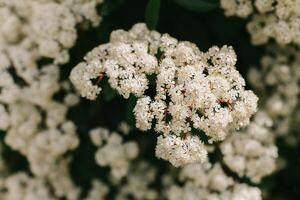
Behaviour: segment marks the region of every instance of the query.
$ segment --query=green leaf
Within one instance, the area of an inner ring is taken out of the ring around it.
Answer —
[[[135,118],[133,110],[134,110],[137,100],[137,98],[135,96],[131,95],[130,96],[127,101],[127,107],[126,111],[127,109],[126,116],[127,114],[126,119],[128,124],[132,126],[135,126]]]
[[[117,94],[118,94],[116,90],[112,89],[108,83],[107,83],[103,86],[102,90],[103,94],[103,97],[105,101],[109,101],[113,99],[113,98],[117,96]]]
[[[155,29],[157,25],[159,17],[160,5],[160,0],[149,0],[145,11],[145,21],[149,29]]]
[[[219,0],[174,0],[177,4],[191,11],[195,11],[202,12],[209,11],[219,7]]]
[[[124,2],[125,4],[125,0],[106,0],[102,5],[101,11],[101,15],[103,16],[107,16],[118,10],[123,4]]]

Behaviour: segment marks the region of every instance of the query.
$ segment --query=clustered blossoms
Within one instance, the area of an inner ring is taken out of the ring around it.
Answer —
[[[97,128],[90,131],[90,137],[94,145],[98,147],[95,157],[97,164],[101,166],[111,166],[111,175],[113,180],[118,181],[128,173],[129,165],[130,161],[136,158],[138,154],[138,148],[137,143],[132,141],[128,142],[122,143],[122,138],[119,134],[115,132],[111,132],[107,129],[103,128]]]
[[[69,176],[69,162],[70,158],[68,153],[76,148],[80,142],[77,137],[76,128],[73,122],[69,121],[66,117],[68,109],[78,102],[78,98],[72,91],[68,82],[63,83],[59,83],[59,75],[58,66],[53,65],[43,66],[41,70],[37,74],[35,79],[31,82],[26,82],[26,85],[21,85],[14,77],[19,75],[9,73],[9,69],[0,71],[1,82],[0,85],[1,91],[0,96],[1,118],[0,129],[6,132],[4,140],[7,145],[14,150],[19,152],[26,157],[31,171],[36,177],[41,178],[48,182],[53,188],[58,197],[64,197],[68,199],[74,199],[79,193],[78,189],[74,186]],[[52,96],[61,91],[65,91],[66,95],[60,100],[55,100]]]
[[[245,131],[238,132],[233,134],[220,145],[220,148],[223,155],[223,160],[230,170],[236,173],[241,177],[245,176],[249,178],[254,182],[260,182],[262,178],[274,172],[276,168],[277,148],[274,143],[274,136],[271,132],[270,127],[272,124],[272,122],[268,116],[264,112],[260,112],[256,114],[253,123],[252,121]]]
[[[162,57],[157,68],[157,81],[156,94],[153,100],[148,96],[138,99],[137,105],[135,111],[138,129],[146,130],[150,128],[152,120],[156,120],[155,130],[166,135],[171,132],[177,135],[189,133],[192,127],[203,131],[214,141],[224,140],[229,130],[236,129],[248,124],[250,116],[256,111],[256,107],[257,97],[250,91],[244,89],[245,82],[234,66],[236,62],[236,56],[232,48],[225,46],[220,49],[217,47],[210,48],[207,53],[202,53],[192,44],[185,42],[178,42],[169,36],[165,35],[161,37],[161,45]]]
[[[176,166],[202,160],[206,158],[206,151],[200,140],[190,134],[192,127],[204,131],[210,138],[209,142],[224,140],[229,131],[245,126],[249,123],[249,119],[256,110],[257,98],[252,91],[244,89],[245,84],[244,80],[235,68],[236,55],[232,47],[223,46],[222,48],[212,47],[205,53],[201,52],[195,45],[189,42],[180,42],[167,34],[162,35],[157,32],[148,30],[144,24],[137,24],[128,31],[120,30],[114,31],[111,35],[109,43],[101,45],[88,53],[84,59],[85,61],[80,63],[72,70],[70,79],[81,95],[90,99],[95,99],[102,89],[94,80],[100,81],[106,76],[111,87],[117,90],[124,98],[128,98],[130,94],[135,95],[138,99],[134,111],[136,118],[136,127],[144,131],[150,129],[154,120],[155,131],[164,134],[158,140],[158,144],[156,152],[157,156],[171,161]],[[156,78],[156,93],[154,97],[147,95],[146,91],[149,87],[149,81],[146,77],[153,74]],[[163,152],[167,150],[171,152]]]
[[[123,200],[132,197],[135,199],[156,200],[160,196],[157,190],[152,189],[152,185],[156,178],[157,174],[156,168],[145,161],[137,158],[139,151],[138,143],[130,140],[126,142],[123,141],[125,136],[128,136],[128,130],[130,130],[130,126],[124,122],[122,122],[119,127],[120,133],[122,133],[123,137],[116,132],[112,132],[105,128],[99,127],[91,130],[89,134],[92,142],[98,149],[95,154],[96,163],[101,167],[109,167],[110,171],[109,184],[119,189],[115,197],[116,200]],[[93,180],[92,187],[86,199],[84,200],[106,200],[110,189],[108,185],[98,180]]]
[[[30,199],[35,200],[39,199],[52,200],[56,199],[51,195],[50,189],[47,185],[45,181],[42,179],[33,178],[29,177],[26,173],[21,173],[21,172],[10,176],[4,181],[1,184],[1,189],[3,189],[7,191],[0,194],[1,199],[10,200],[21,199],[28,200]]]
[[[225,11],[225,15],[229,16],[236,15],[240,17],[244,17],[251,16],[250,22],[248,23],[247,28],[251,35],[251,40],[253,44],[264,44],[268,42],[271,38],[276,40],[277,43],[283,45],[291,43],[299,45],[300,43],[300,1],[298,0],[232,0],[220,0],[221,5]]]
[[[125,179],[124,184],[119,187],[119,190],[116,196],[116,200],[130,199],[131,198],[136,199],[155,200],[160,198],[161,196],[159,191],[153,188],[157,174],[157,168],[154,166],[145,161],[141,160],[133,166],[133,164],[131,168]]]
[[[171,184],[167,190],[166,195],[168,200],[180,200],[184,199],[195,200],[247,200],[261,200],[262,196],[261,192],[258,188],[254,187],[241,183],[226,175],[219,164],[212,164],[207,162],[203,164],[193,164],[185,166],[181,171],[178,178],[182,185],[175,185]]]
[[[298,47],[280,47],[276,45],[269,45],[266,49],[266,53],[261,59],[260,68],[251,68],[248,74],[248,78],[250,82],[254,87],[261,98],[262,106],[274,122],[274,133],[278,136],[284,136],[284,139],[291,144],[299,140],[298,125],[300,120],[299,105],[299,99],[300,87],[299,83],[300,79],[300,59],[298,51]]]
[[[99,180],[95,179],[93,180],[91,189],[88,193],[87,197],[83,200],[103,200],[112,199],[108,196],[111,189],[111,187],[115,187],[114,195],[114,199],[119,200],[130,199],[134,199],[155,200],[160,199],[160,192],[152,187],[156,179],[157,171],[156,167],[143,160],[139,160],[133,164],[135,165],[130,165],[128,172],[122,177],[121,181],[116,181],[112,179],[108,180],[108,183],[105,183]]]
[[[168,135],[166,136],[159,136],[157,139],[156,152],[156,156],[163,159],[168,160],[173,166],[177,167],[185,165],[189,163],[200,162],[198,161],[203,162],[206,160],[207,152],[204,145],[200,140],[198,137],[187,136],[186,138],[182,139],[179,137],[175,135]]]
[[[53,59],[55,63],[66,63],[69,59],[68,50],[74,45],[77,37],[76,25],[86,23],[90,21],[93,25],[97,25],[101,20],[96,11],[96,6],[103,0],[93,0],[89,1],[83,0],[33,0],[0,0],[0,20],[1,24],[0,31],[0,68],[7,67],[14,65],[17,71],[19,70],[32,71],[36,65],[36,61],[42,57]]]
[[[143,95],[146,89],[148,89],[148,80],[145,75],[154,73],[157,65],[157,60],[153,54],[149,54],[148,51],[153,51],[157,52],[157,47],[149,43],[159,40],[160,36],[157,32],[149,32],[144,24],[138,24],[133,27],[130,34],[122,30],[115,31],[111,34],[110,43],[104,44],[97,47],[87,54],[84,58],[86,62],[81,62],[75,67],[73,69],[70,76],[72,82],[82,96],[92,100],[96,99],[97,95],[100,93],[101,89],[98,85],[93,83],[93,79],[102,79],[104,75],[108,77],[110,85],[120,93],[124,98],[128,98],[131,93],[139,97]]]
[[[102,181],[97,180],[93,180],[92,183],[92,187],[87,196],[84,200],[104,200],[106,195],[108,194],[109,190],[108,186],[101,182]]]
[[[102,20],[96,11],[96,6],[100,4],[102,0],[6,0],[0,0],[0,126],[0,130],[5,132],[4,142],[8,147],[24,156],[27,160],[30,172],[20,172],[15,174],[4,168],[0,178],[0,199],[15,200],[15,199],[32,200],[42,199],[47,200],[54,200],[59,199],[74,200],[80,198],[80,189],[74,184],[70,174],[69,166],[72,158],[70,152],[74,151],[79,145],[79,140],[75,124],[67,118],[67,111],[79,102],[79,97],[73,90],[69,80],[62,80],[59,65],[68,62],[69,58],[68,50],[73,47],[77,38],[77,31],[76,26],[97,25]],[[55,97],[60,94],[60,98]]]
[[[32,176],[24,172],[18,172],[10,175],[7,170],[2,172],[0,179],[0,190],[1,188],[0,197],[1,199],[10,200],[20,199],[29,200],[37,200],[41,199],[50,200],[57,200],[63,198],[73,200],[78,199],[80,191],[74,184],[70,177],[69,172],[68,160],[64,160],[54,169],[56,170],[51,172],[47,177]]]

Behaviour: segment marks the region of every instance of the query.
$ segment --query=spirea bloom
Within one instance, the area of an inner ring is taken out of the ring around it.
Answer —
[[[137,157],[138,153],[138,146],[136,142],[131,141],[127,142],[123,142],[122,138],[119,134],[115,132],[111,132],[107,129],[99,127],[94,129],[90,131],[90,137],[93,144],[97,146],[98,149],[95,155],[95,159],[98,165],[103,166],[111,166],[111,177],[116,181],[120,181],[128,172],[129,164],[133,159]]]
[[[251,15],[250,20],[247,26],[248,31],[251,35],[251,39],[252,43],[256,45],[265,44],[271,39],[275,39],[278,44],[285,45],[292,43],[298,45],[300,44],[299,36],[300,34],[300,0],[254,0],[256,1],[248,0],[221,0],[220,3],[225,12],[225,15],[230,16],[234,15],[245,18]]]
[[[275,134],[280,137],[284,136],[284,140],[291,145],[295,144],[298,139],[299,141],[299,125],[300,117],[299,112],[300,76],[300,58],[298,48],[294,46],[282,47],[275,45],[268,45],[260,61],[260,66],[257,68],[251,68],[248,74],[248,78],[250,82],[254,87],[255,91],[262,97],[262,104],[264,109],[272,119],[274,123],[273,129]]]
[[[221,151],[224,157],[223,158],[224,163],[228,166],[229,169],[236,173],[241,177],[245,176],[249,178],[254,182],[260,182],[262,178],[270,174],[275,171],[276,167],[276,158],[278,157],[277,148],[274,142],[274,136],[271,131],[272,122],[265,112],[260,112],[256,114],[253,123],[252,121],[245,131],[241,131],[233,134],[224,141],[220,146]]]
[[[195,200],[261,200],[262,196],[261,192],[258,188],[249,186],[245,184],[240,183],[232,178],[226,175],[222,168],[219,164],[213,164],[208,163],[200,164],[198,163],[185,166],[181,171],[178,178],[180,185],[173,184],[169,188],[165,193],[168,200],[180,200],[184,199]]]
[[[197,136],[186,136],[188,137],[183,139],[175,135],[167,135],[166,137],[160,136],[157,139],[156,152],[156,156],[163,159],[168,160],[173,166],[177,167],[191,163],[198,162],[203,162],[206,160],[207,156],[207,152],[205,149],[204,145]]]
[[[82,62],[73,68],[70,77],[71,81],[83,97],[94,100],[102,90],[98,83],[106,76],[111,87],[117,90],[119,94],[126,98],[131,94],[138,98],[134,111],[136,118],[136,127],[142,130],[149,130],[153,126],[155,131],[164,135],[159,139],[159,143],[168,138],[176,138],[187,146],[193,147],[196,139],[188,140],[185,136],[190,134],[192,128],[204,131],[210,138],[209,142],[224,140],[230,130],[237,129],[248,124],[250,118],[256,110],[257,98],[253,92],[244,89],[245,82],[235,67],[237,59],[232,47],[224,46],[220,48],[215,46],[210,48],[207,52],[202,52],[191,42],[181,42],[167,34],[161,34],[155,31],[148,30],[144,24],[135,24],[130,31],[118,30],[112,32],[109,43],[101,45],[88,53]],[[204,148],[199,141],[199,147],[198,154],[190,152],[194,148],[187,148],[184,154],[177,153],[176,157],[191,155],[196,155],[197,159],[188,156],[182,160],[181,164],[199,160],[205,155]],[[148,76],[155,76],[156,87],[154,96],[148,95],[146,91],[150,88]],[[164,159],[172,159],[167,156],[160,155]],[[156,149],[158,151],[162,146]]]

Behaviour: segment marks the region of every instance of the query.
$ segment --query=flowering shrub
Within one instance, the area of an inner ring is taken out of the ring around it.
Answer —
[[[298,0],[197,0],[131,0],[0,0],[0,199],[7,200],[125,200],[155,200],[159,199],[174,200],[237,200],[294,199],[300,196],[298,186],[300,182],[299,165],[299,129],[300,115],[299,102],[300,64],[299,49],[300,17]]]
[[[229,131],[247,125],[251,116],[256,110],[257,97],[250,91],[244,90],[245,81],[235,69],[236,56],[232,48],[225,46],[220,49],[216,47],[210,48],[207,53],[201,52],[194,44],[187,42],[179,42],[167,34],[161,35],[154,31],[149,31],[144,24],[136,24],[128,33],[123,30],[114,31],[111,35],[110,43],[99,46],[87,54],[85,63],[80,63],[71,71],[70,80],[83,96],[94,100],[102,88],[93,84],[92,79],[102,80],[103,76],[108,76],[108,83],[126,99],[131,93],[138,98],[134,111],[136,119],[136,127],[144,131],[152,128],[152,121],[156,119],[155,131],[165,136],[158,138],[158,144],[155,151],[157,156],[171,161],[174,166],[200,161],[204,161],[207,154],[201,141],[195,136],[190,136],[191,129],[195,128],[203,131],[214,141],[224,140]],[[156,75],[156,93],[152,100],[145,92],[149,86],[147,75]],[[159,52],[159,58],[155,58]]]

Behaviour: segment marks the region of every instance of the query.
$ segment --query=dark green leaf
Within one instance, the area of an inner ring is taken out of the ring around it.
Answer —
[[[145,20],[147,25],[149,29],[155,29],[157,25],[159,17],[160,5],[160,0],[149,0],[145,11]]]
[[[202,12],[209,11],[211,10],[219,7],[219,0],[174,0],[176,3],[185,8],[192,11],[197,11]]]
[[[127,110],[126,115],[127,123],[132,126],[135,126],[135,120],[134,111],[133,111],[135,107],[137,99],[135,96],[131,95],[130,96],[128,99],[127,104]]]
[[[102,89],[103,95],[103,97],[105,101],[109,101],[113,99],[113,98],[117,96],[117,91],[111,88],[108,83],[104,85]]]
[[[101,15],[103,16],[107,16],[116,11],[122,6],[125,1],[126,0],[105,0],[103,4],[101,10]]]

